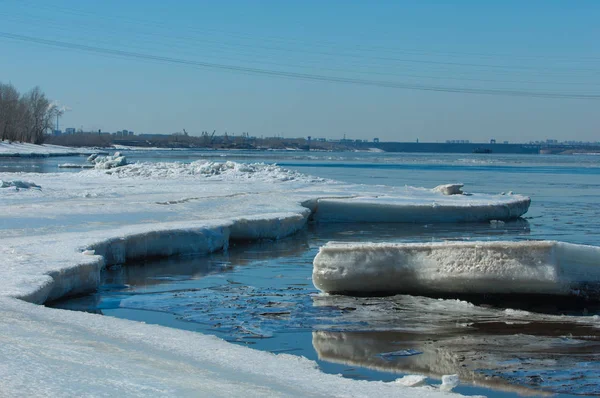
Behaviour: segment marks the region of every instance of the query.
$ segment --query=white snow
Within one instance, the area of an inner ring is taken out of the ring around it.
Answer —
[[[144,257],[207,253],[225,248],[232,239],[282,238],[302,228],[311,216],[343,220],[353,211],[362,213],[361,220],[381,221],[380,215],[370,212],[374,206],[395,216],[394,221],[415,221],[414,214],[428,209],[433,201],[438,202],[437,209],[462,207],[482,220],[502,218],[492,209],[520,207],[525,212],[530,198],[515,195],[510,197],[497,195],[445,196],[427,189],[399,188],[350,185],[319,179],[270,165],[196,162],[189,165],[173,164],[131,164],[107,170],[85,170],[77,173],[27,174],[41,189],[12,190],[0,189],[2,208],[0,217],[0,395],[68,396],[97,395],[130,396],[401,396],[438,396],[440,391],[408,389],[398,384],[350,380],[321,373],[310,360],[288,355],[275,355],[229,344],[214,337],[90,314],[45,308],[35,304],[96,289],[102,267]],[[25,173],[0,173],[1,181],[22,181]],[[436,213],[442,222],[444,214]]]
[[[93,163],[96,169],[111,169],[121,167],[127,165],[127,161],[125,156],[121,156],[120,152],[116,152],[113,156],[97,156],[92,159],[88,158],[89,161]]]
[[[77,148],[46,144],[40,145],[32,144],[28,143],[10,142],[6,140],[0,140],[0,157],[8,157],[49,156],[75,155],[84,154],[89,154],[98,151],[90,148]]]
[[[447,242],[425,243],[342,243],[330,242],[321,248],[314,260],[313,281],[316,287],[325,292],[359,293],[363,294],[375,292],[421,294],[450,293],[530,293],[560,295],[591,295],[595,297],[600,296],[600,247],[578,245],[553,241],[523,241],[519,242]]]
[[[457,386],[458,386],[459,382],[459,376],[455,374],[451,375],[443,375],[442,378],[442,383],[440,387],[441,390],[446,391],[450,391]]]
[[[426,376],[420,375],[407,375],[403,377],[395,380],[395,384],[396,383],[409,387],[413,387],[422,386],[425,384],[426,380]]]

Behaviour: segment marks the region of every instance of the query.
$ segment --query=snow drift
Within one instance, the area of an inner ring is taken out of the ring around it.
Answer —
[[[322,247],[314,260],[313,283],[319,290],[330,293],[357,294],[438,294],[442,293],[459,294],[513,293],[562,295],[582,295],[594,298],[600,298],[600,247],[572,244],[553,241],[528,241],[524,242],[453,242],[400,244],[382,243],[360,243],[352,244],[331,242]]]

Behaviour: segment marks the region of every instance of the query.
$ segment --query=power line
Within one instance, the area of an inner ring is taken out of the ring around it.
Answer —
[[[423,64],[413,64],[418,70],[419,74],[403,74],[373,71],[377,68],[387,68],[392,67],[396,70],[407,69],[406,65],[380,65],[370,63],[361,65],[344,61],[344,65],[362,68],[369,68],[369,72],[364,72],[355,70],[351,71],[338,69],[339,72],[347,72],[374,75],[383,75],[424,79],[440,79],[505,83],[530,84],[575,85],[593,86],[598,84],[588,81],[572,83],[554,80],[550,82],[546,81],[534,81],[525,76],[517,78],[503,80],[484,78],[486,79],[478,79],[471,77],[476,64],[456,64],[441,63],[418,60]],[[161,42],[167,35],[145,32],[139,32],[144,36],[150,37],[142,41],[168,46],[168,51],[178,48],[186,48],[185,41],[193,43],[194,51],[198,51],[196,45],[200,43],[207,43],[213,53],[227,53],[227,47],[231,47],[231,51],[235,51],[236,57],[248,55],[254,58],[258,55],[257,49],[283,51],[293,54],[300,52],[316,55],[310,51],[299,51],[289,48],[284,49],[261,46],[260,47],[239,43],[232,43],[181,36],[172,36],[177,40],[166,43]],[[502,70],[507,66],[493,65],[489,72],[493,71],[494,75],[518,73],[535,73],[536,78],[545,75],[551,78],[546,71],[557,73],[568,73],[571,78],[582,77],[582,71],[593,72],[594,75],[598,73],[598,68],[575,69],[577,68],[554,70],[549,68],[528,66],[523,68],[519,71],[513,70]],[[469,77],[452,76],[448,77],[440,76],[428,76],[421,74],[427,67],[444,68],[441,72],[431,70],[431,73],[469,73]],[[355,54],[338,54],[334,51],[325,53],[320,51],[317,55],[331,57],[343,57],[352,56],[363,61],[371,61],[378,58],[359,56]],[[244,63],[248,62],[288,67],[304,67],[301,65],[287,65],[271,62],[258,62],[254,60],[241,60],[230,57],[220,57],[222,58]],[[71,24],[64,24],[65,28],[59,23],[54,23],[43,29],[67,30],[70,38],[73,34],[72,30],[66,29]],[[322,58],[317,66],[309,66],[313,69],[334,71],[334,68],[324,68]],[[92,25],[94,26],[74,29],[78,31],[91,32],[97,24]],[[111,35],[111,31],[103,28],[102,33],[103,37]],[[468,66],[470,70],[458,71],[452,68]],[[273,54],[261,54],[261,61],[269,58]],[[140,40],[134,37],[129,39],[128,47],[132,49],[130,40]],[[120,42],[124,37],[112,35]],[[4,14],[7,21],[14,15]],[[304,57],[298,62],[305,63],[308,58]],[[141,50],[143,51],[162,51],[159,49]],[[38,20],[47,22],[48,18]],[[26,23],[31,21],[25,19]]]
[[[542,67],[521,65],[520,66],[510,65],[483,64],[479,63],[457,62],[428,60],[409,58],[400,58],[392,56],[386,56],[377,55],[367,57],[371,60],[391,62],[402,64],[429,65],[438,66],[463,67],[472,68],[485,68],[493,70],[536,71],[559,72],[589,72],[595,74],[599,73],[597,68]],[[201,42],[210,43],[223,46],[250,48],[256,50],[263,50],[297,54],[298,53],[350,59],[358,59],[362,60],[366,57],[360,54],[347,52],[341,52],[333,50],[323,50],[285,47],[274,45],[252,44],[243,44],[213,40],[202,38],[193,38],[182,36],[172,36],[178,40],[192,40],[196,42]]]
[[[50,46],[107,55],[144,60],[159,61],[167,63],[199,67],[208,69],[246,73],[257,75],[307,80],[314,81],[342,83],[389,88],[455,93],[497,95],[546,98],[569,99],[579,99],[596,100],[600,99],[600,95],[592,94],[529,91],[525,90],[483,89],[401,83],[399,82],[349,78],[302,73],[255,68],[197,61],[112,49],[33,37],[4,32],[0,32],[2,38]]]
[[[566,85],[591,87],[600,85],[600,83],[585,81],[576,82],[529,80],[525,77],[514,79],[496,79],[454,76],[448,74],[452,71],[443,71],[437,75],[415,74],[402,71],[397,72],[387,71],[378,71],[379,68],[385,68],[385,65],[373,65],[350,63],[344,65],[354,69],[316,65],[303,59],[296,62],[301,64],[294,64],[271,61],[269,57],[261,55],[257,60],[256,53],[252,53],[236,50],[235,57],[226,55],[217,57],[222,60],[288,68],[302,68],[326,72],[359,74],[373,76],[382,76],[404,78],[411,78],[435,80],[449,80],[482,83],[506,83],[532,85],[545,84],[562,86]],[[187,57],[192,52],[197,53],[199,49],[187,46],[177,42],[163,42],[158,38],[146,39],[134,37],[128,39],[128,47],[137,51],[161,51],[160,46],[170,51],[181,48],[184,52],[176,51]],[[160,44],[159,48],[146,49],[143,43]],[[52,26],[53,30],[63,31],[71,36],[72,32],[61,27]],[[103,34],[103,39],[113,38],[117,39],[121,36],[108,34]],[[222,48],[217,47],[211,54],[223,53]],[[133,49],[132,44],[141,40],[142,46],[137,45]],[[111,41],[104,40],[109,46]],[[90,40],[95,38],[90,36]]]
[[[258,39],[262,42],[277,42],[285,44],[295,43],[312,47],[316,46],[333,48],[337,49],[344,48],[351,50],[365,51],[369,52],[382,50],[387,53],[395,53],[408,55],[427,56],[431,55],[436,56],[470,56],[492,58],[496,57],[516,59],[515,58],[549,60],[547,59],[574,61],[578,62],[585,61],[595,62],[600,61],[600,57],[582,57],[578,60],[571,57],[556,55],[534,55],[530,54],[526,55],[521,54],[466,52],[442,51],[415,49],[404,49],[373,45],[367,47],[359,45],[349,46],[331,41],[306,42],[298,39],[274,36],[262,37],[256,37],[237,32],[231,32],[215,29],[199,29],[195,26],[184,26],[178,25],[179,29],[190,28],[192,32],[207,33],[216,33],[222,35],[243,39]],[[29,5],[39,9],[43,8],[49,11],[58,11],[61,15],[68,14],[75,16],[91,17],[96,20],[100,16],[96,13],[87,12],[81,9],[60,7],[55,5],[45,5],[28,3]],[[123,15],[111,15],[110,20],[118,19],[129,24],[133,23],[158,28],[166,28],[170,30],[170,26],[159,21],[153,20],[147,20],[122,16]],[[27,4],[27,1],[22,1],[23,4]]]

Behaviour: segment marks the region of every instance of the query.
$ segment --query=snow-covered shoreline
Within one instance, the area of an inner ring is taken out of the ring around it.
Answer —
[[[320,200],[328,198],[327,212],[336,212],[335,200],[341,200],[343,213],[348,203],[355,203],[353,210],[360,212],[364,203],[368,214],[377,203],[390,207],[427,209],[455,211],[458,206],[470,210],[512,208],[524,213],[529,205],[529,198],[517,195],[446,195],[426,189],[359,186],[326,181],[265,165],[216,164],[208,162],[204,165],[130,165],[114,170],[91,170],[70,174],[0,173],[0,180],[32,180],[40,189],[21,189],[3,188],[0,192],[3,204],[0,253],[2,264],[0,271],[0,354],[0,391],[7,395],[113,395],[306,396],[437,396],[442,392],[419,388],[415,390],[393,383],[356,381],[322,373],[308,360],[288,355],[276,355],[235,346],[213,337],[107,317],[47,308],[35,304],[94,289],[99,284],[99,272],[102,267],[144,257],[207,253],[226,248],[230,239],[282,238],[302,228],[310,217],[321,211]],[[516,211],[507,213],[512,218],[520,215]],[[492,213],[479,213],[488,220]]]
[[[5,157],[52,157],[75,156],[91,155],[91,154],[100,152],[105,154],[107,150],[100,150],[92,148],[77,148],[46,144],[39,145],[35,144],[4,141],[0,141],[0,158]]]

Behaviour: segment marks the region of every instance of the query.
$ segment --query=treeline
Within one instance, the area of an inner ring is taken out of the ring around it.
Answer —
[[[60,112],[59,107],[52,103],[46,96],[39,87],[36,87],[26,93],[22,94],[11,84],[4,84],[0,83],[0,139],[5,140],[34,143],[39,145],[43,142],[46,131],[52,129],[53,121]]]

